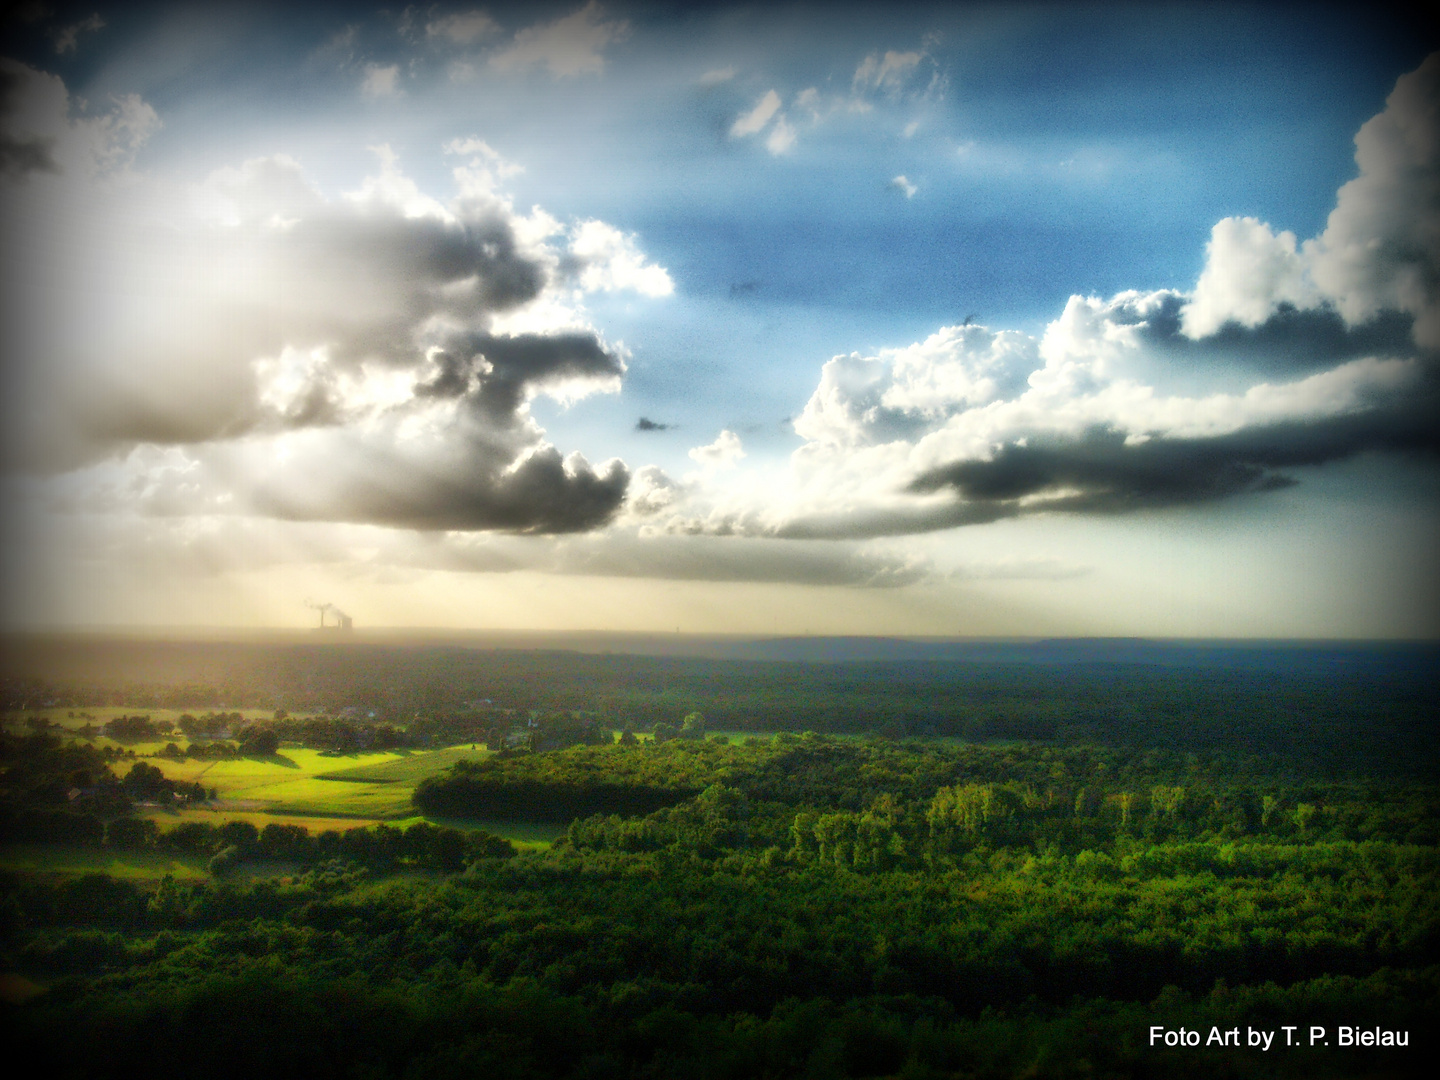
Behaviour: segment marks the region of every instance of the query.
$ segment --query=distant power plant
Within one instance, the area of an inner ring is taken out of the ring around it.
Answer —
[[[353,618],[332,604],[307,601],[307,606],[319,612],[319,629],[346,632],[353,631]],[[334,619],[333,624],[327,624],[326,617],[328,612]]]

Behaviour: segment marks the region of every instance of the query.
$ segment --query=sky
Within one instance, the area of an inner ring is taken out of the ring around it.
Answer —
[[[593,3],[543,5],[14,5],[6,10],[0,59],[0,208],[4,425],[0,443],[5,628],[302,627],[327,603],[369,627],[983,636],[1434,638],[1440,635],[1440,40],[1385,5],[1173,4],[706,5]]]

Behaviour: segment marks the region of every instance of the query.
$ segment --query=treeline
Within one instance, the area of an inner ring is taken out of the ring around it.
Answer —
[[[384,872],[407,868],[454,874],[482,859],[515,857],[516,850],[509,841],[480,830],[461,830],[419,822],[403,830],[385,825],[313,834],[302,825],[271,823],[259,828],[245,819],[215,824],[187,821],[162,830],[154,819],[121,817],[105,822],[90,815],[29,810],[5,821],[6,838],[12,842],[51,843],[110,848],[126,852],[155,851],[208,856],[207,870],[222,877],[242,863],[276,861],[307,866],[325,864]]]
[[[145,715],[123,716],[108,721],[99,731],[108,738],[123,742],[155,741],[169,737],[178,730],[192,741],[184,755],[197,757],[222,756],[202,749],[204,745],[226,748],[241,754],[273,754],[281,741],[296,742],[309,748],[348,752],[363,750],[383,750],[431,744],[428,734],[411,732],[384,722],[370,722],[326,715],[298,717],[278,709],[273,719],[247,720],[241,712],[210,712],[200,716],[184,713],[174,722]]]
[[[579,745],[609,745],[613,740],[613,730],[601,718],[578,711],[520,713],[513,709],[468,706],[416,718],[406,726],[408,734],[417,744],[452,745],[467,742],[477,743],[497,752],[528,752],[541,753]]]
[[[718,783],[790,828],[797,812],[830,815],[838,829],[884,810],[888,830],[899,830],[909,851],[946,841],[1075,850],[1124,835],[1164,841],[1200,836],[1352,839],[1384,839],[1426,845],[1440,841],[1440,787],[1383,780],[1335,781],[1265,773],[1256,759],[1156,750],[1022,746],[938,746],[781,735],[768,739],[745,739],[742,745],[713,740],[584,747],[554,753],[462,762],[418,785],[413,800],[423,812],[483,818],[561,822],[590,814],[637,816],[680,802]]]
[[[554,823],[564,823],[597,814],[642,815],[681,801],[694,794],[694,790],[588,780],[578,781],[518,779],[493,770],[452,769],[443,779],[428,777],[420,782],[412,797],[415,806],[427,815]]]
[[[300,713],[374,713],[376,722],[453,741],[479,741],[502,715],[584,714],[611,728],[645,730],[695,711],[705,714],[712,730],[873,733],[892,738],[951,736],[973,740],[1015,739],[1069,745],[1099,744],[1261,753],[1324,774],[1396,773],[1434,775],[1439,760],[1440,690],[1433,653],[1422,653],[1401,664],[1370,662],[1288,672],[1094,663],[1062,665],[914,662],[821,664],[354,644],[271,646],[168,644],[164,647],[114,644],[109,664],[128,657],[132,671],[171,671],[175,684],[89,687],[78,681],[6,680],[0,702],[12,708],[49,702],[77,707],[96,695],[129,705],[200,699]],[[204,693],[184,676],[200,670],[218,677]]]
[[[32,821],[36,830],[47,820],[62,832],[69,828],[93,831],[92,826],[66,823],[73,818],[103,818],[129,812],[136,802],[151,802],[168,806],[199,802],[209,797],[205,788],[197,783],[168,779],[159,768],[144,761],[135,761],[123,778],[116,774],[111,764],[129,755],[106,748],[102,750],[84,742],[63,740],[54,734],[43,732],[21,737],[0,735],[0,816],[14,828],[22,827],[17,822]]]

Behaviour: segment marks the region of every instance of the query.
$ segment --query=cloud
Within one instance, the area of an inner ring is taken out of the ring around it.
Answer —
[[[137,456],[122,501],[148,514],[265,516],[297,521],[369,523],[401,528],[565,533],[602,527],[624,507],[631,471],[618,458],[596,464],[555,447],[529,411],[539,394],[564,402],[618,390],[626,368],[624,348],[610,344],[585,320],[583,298],[599,291],[625,290],[656,297],[674,290],[666,270],[648,261],[635,238],[594,219],[565,225],[538,208],[518,213],[501,186],[516,168],[478,138],[453,139],[444,149],[461,157],[448,201],[431,196],[407,175],[389,147],[376,147],[378,167],[350,192],[327,198],[291,157],[259,158],[226,168],[179,192],[142,178],[104,188],[94,163],[124,161],[149,106],[122,101],[106,116],[76,121],[58,79],[5,68],[21,108],[9,111],[5,133],[43,142],[58,173],[27,173],[28,197],[69,211],[30,212],[22,199],[7,201],[6,214],[63,273],[36,266],[33,311],[7,296],[7,351],[24,339],[60,361],[29,367],[8,408],[9,466],[77,476],[116,454],[128,461],[143,447],[167,447],[183,457],[183,467]],[[93,167],[73,169],[82,142]]]
[[[1424,348],[1440,349],[1440,136],[1440,53],[1430,55],[1416,71],[1400,77],[1383,111],[1362,126],[1355,139],[1359,176],[1342,187],[1322,235],[1298,245],[1292,232],[1277,232],[1255,218],[1228,218],[1216,225],[1207,252],[1207,263],[1184,315],[1185,332],[1194,339],[1212,334],[1229,323],[1253,329],[1287,306],[1303,311],[1325,306],[1337,311],[1349,327],[1362,326],[1386,312],[1402,312],[1414,317],[1413,339]]]
[[[796,133],[783,113],[777,117],[769,135],[766,140],[766,147],[772,155],[780,155],[789,151],[795,143]]]
[[[628,289],[649,297],[669,296],[674,290],[673,282],[665,269],[648,262],[637,246],[637,238],[632,234],[625,234],[602,221],[590,220],[582,222],[573,230],[567,264],[576,275],[582,287],[588,291],[614,291]]]
[[[858,66],[852,80],[852,88],[857,95],[872,91],[879,91],[893,95],[898,94],[916,71],[926,55],[918,51],[900,52],[889,50],[882,55],[871,53]]]
[[[902,193],[908,199],[912,199],[918,190],[918,187],[910,181],[903,174],[895,177],[891,180],[889,186],[894,189]]]
[[[781,99],[774,89],[768,91],[750,110],[737,118],[731,126],[730,133],[733,138],[742,138],[761,133],[769,125],[770,131],[765,140],[767,151],[776,156],[789,152],[796,140],[796,132],[783,111],[780,111]]]
[[[787,496],[788,511],[714,515],[705,529],[799,538],[863,538],[943,529],[1041,513],[1119,513],[1275,490],[1295,482],[1288,469],[1325,464],[1366,452],[1428,452],[1440,448],[1440,377],[1420,359],[1365,357],[1290,382],[1253,384],[1239,392],[1190,396],[1166,393],[1127,378],[1129,354],[1146,350],[1145,326],[1123,318],[1155,298],[1130,295],[1109,304],[1076,298],[1039,344],[1017,334],[1006,362],[976,363],[990,331],[972,326],[941,331],[940,340],[877,357],[840,357],[827,364],[820,385],[795,427],[808,441],[794,456],[799,491]],[[1029,373],[1017,394],[1014,380],[1037,352],[1044,363]],[[963,331],[969,341],[945,340]]]
[[[759,134],[780,109],[781,101],[776,91],[772,89],[765,93],[751,109],[736,119],[730,130],[731,136],[736,138]]]
[[[1255,326],[1245,327],[1236,320],[1228,320],[1205,337],[1192,337],[1182,331],[1184,314],[1193,294],[1161,292],[1153,309],[1144,315],[1132,314],[1145,347],[1143,353],[1154,362],[1148,377],[1166,376],[1181,382],[1219,384],[1243,371],[1268,379],[1324,369],[1338,362],[1369,356],[1404,356],[1415,349],[1411,332],[1413,318],[1399,311],[1383,312],[1365,324],[1349,327],[1337,311],[1326,305],[1303,309],[1284,304]]]
[[[1194,293],[1125,291],[1109,299],[1074,296],[1040,337],[971,324],[947,327],[908,348],[835,357],[823,366],[818,386],[793,426],[805,442],[792,456],[788,473],[758,485],[741,477],[725,492],[692,490],[672,502],[661,528],[680,535],[754,536],[806,540],[864,539],[953,528],[1045,513],[1118,514],[1274,491],[1296,483],[1295,471],[1370,453],[1434,454],[1440,450],[1440,364],[1411,335],[1412,316],[1392,308],[1361,325],[1348,325],[1336,305],[1275,304],[1244,322],[1230,317],[1206,337],[1186,325],[1204,281]],[[1256,223],[1218,230],[1207,269],[1222,266],[1268,295],[1296,288],[1288,261],[1296,247]]]
[[[7,58],[0,58],[0,176],[18,177],[33,172],[65,173],[79,180],[101,177],[122,178],[128,174],[138,152],[162,125],[153,107],[134,94],[111,97],[108,110],[81,116],[72,115],[75,104],[61,79]]]
[[[54,153],[56,141],[64,127],[65,98],[63,86],[55,87],[59,80],[52,80],[13,61],[0,60],[0,177],[18,177],[30,172],[60,172]]]
[[[484,140],[474,136],[450,139],[442,148],[446,154],[469,159],[453,171],[461,190],[473,193],[487,193],[493,197],[500,192],[503,181],[524,172],[523,166],[508,160],[495,150]]]
[[[1317,240],[1306,245],[1314,281],[1350,324],[1363,323],[1382,310],[1399,310],[1415,315],[1415,341],[1428,348],[1440,348],[1440,53],[1432,53],[1414,73],[1400,77],[1384,111],[1363,125],[1356,137],[1356,161],[1361,174],[1341,188],[1325,230]]]
[[[394,96],[399,90],[398,80],[399,68],[397,64],[383,65],[372,63],[365,65],[361,88],[362,92],[365,96],[373,98]]]
[[[917,51],[873,53],[862,59],[855,72],[849,93],[824,94],[815,86],[806,87],[794,97],[790,110],[807,128],[815,129],[836,114],[863,114],[873,112],[879,100],[893,103],[937,98],[944,93],[945,78],[928,51]],[[730,128],[731,138],[743,138],[760,134],[769,128],[764,145],[773,156],[789,153],[799,138],[799,127],[782,108],[783,100],[779,91],[771,88],[751,108],[737,116]],[[922,90],[914,86],[916,73],[928,64],[932,77]],[[906,138],[913,134],[919,122],[914,122],[905,129]]]
[[[500,70],[520,70],[543,64],[555,77],[571,77],[604,72],[604,48],[629,36],[629,24],[623,21],[605,21],[603,7],[594,0],[568,16],[547,24],[522,29],[516,34],[512,45],[490,57],[490,64]]]
[[[671,424],[654,421],[646,417],[642,416],[636,421],[635,430],[639,432],[660,432],[670,430],[675,426]]]
[[[475,10],[469,12],[453,13],[426,23],[426,37],[432,40],[438,39],[460,46],[469,46],[498,32],[500,27],[493,18],[483,11]]]
[[[820,383],[793,426],[813,447],[849,447],[872,446],[915,437],[957,415],[1017,393],[1025,387],[1027,377],[1040,366],[1038,344],[1027,335],[1012,331],[993,332],[977,324],[942,328],[925,341],[903,349],[883,350],[878,356],[865,357],[857,353],[835,357],[822,368]]]
[[[1205,267],[1192,292],[1127,290],[1107,299],[1074,295],[1039,338],[970,324],[948,327],[909,348],[835,357],[823,366],[817,387],[793,428],[806,441],[792,456],[787,475],[766,478],[773,499],[756,498],[740,480],[724,491],[676,500],[663,527],[678,534],[748,535],[811,540],[868,538],[959,527],[1046,513],[1118,514],[1274,491],[1297,483],[1296,471],[1371,453],[1435,456],[1440,450],[1440,360],[1431,329],[1436,310],[1436,232],[1440,225],[1440,56],[1431,56],[1417,72],[1401,77],[1383,113],[1365,124],[1356,140],[1360,176],[1341,188],[1324,234],[1305,243],[1254,218],[1226,218],[1212,230]],[[862,81],[876,85],[882,65],[877,59]]]
[[[867,588],[898,588],[924,580],[934,572],[928,561],[897,553],[864,551],[837,545],[657,535],[645,537],[609,537],[603,542],[585,542],[560,548],[554,561],[547,568],[553,572],[579,573],[603,576],[723,582],[780,583]]]
[[[79,38],[82,34],[97,32],[107,25],[98,13],[92,13],[89,17],[52,31],[55,51],[57,55],[76,52]]]
[[[1193,338],[1209,336],[1228,323],[1251,329],[1267,321],[1283,304],[1299,309],[1313,308],[1319,301],[1318,291],[1308,279],[1305,266],[1297,250],[1295,234],[1289,232],[1273,233],[1269,226],[1252,217],[1223,219],[1214,226],[1206,251],[1207,261],[1192,298],[1183,311],[1184,331]]]
[[[733,467],[738,461],[746,456],[738,435],[728,429],[722,431],[713,443],[691,449],[687,454],[705,469],[727,469]]]
[[[885,547],[817,542],[647,535],[613,530],[597,534],[560,533],[538,536],[499,533],[402,530],[377,526],[216,515],[179,518],[94,513],[60,516],[47,540],[68,565],[109,565],[140,577],[150,577],[174,589],[178,582],[290,566],[339,568],[346,580],[387,580],[434,571],[473,574],[535,573],[651,580],[774,583],[857,588],[899,588],[938,576],[930,559]],[[945,576],[971,579],[1024,578],[1056,579],[1084,572],[1046,559],[965,565]]]
[[[691,581],[779,583],[866,588],[898,588],[935,576],[930,560],[888,548],[772,540],[741,540],[702,536],[684,537],[611,531],[601,534],[522,539],[502,535],[441,533],[366,537],[364,546],[384,545],[377,562],[422,569],[493,573],[527,570],[553,574]],[[996,566],[975,567],[974,577],[1058,574],[1056,566]]]
[[[534,445],[513,461],[509,445],[493,442],[487,431],[461,426],[440,443],[427,440],[412,448],[403,438],[375,441],[354,433],[300,449],[293,467],[259,480],[247,502],[257,513],[289,520],[351,522],[427,530],[499,530],[517,533],[567,533],[597,528],[614,517],[625,497],[630,471],[616,458],[595,469],[579,453],[564,457],[549,443]]]
[[[987,459],[955,462],[919,475],[910,489],[924,493],[950,487],[972,508],[991,507],[1003,517],[1045,511],[1113,513],[1204,502],[1242,493],[1273,491],[1296,483],[1282,469],[1323,464],[1370,450],[1438,449],[1432,400],[1427,408],[1332,416],[1310,422],[1299,420],[1253,425],[1223,436],[1139,439],[1113,428],[1095,427],[1077,437],[1045,435],[1007,444]]]
[[[715,86],[729,81],[734,78],[737,72],[735,67],[729,66],[722,68],[712,69],[701,75],[698,81],[701,86]]]

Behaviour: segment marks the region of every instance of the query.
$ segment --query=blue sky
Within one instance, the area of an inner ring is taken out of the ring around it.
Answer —
[[[306,622],[298,594],[323,594],[367,623],[766,631],[1434,636],[1436,624],[1434,423],[1436,153],[1415,142],[1435,119],[1434,39],[1381,5],[978,5],[750,6],[575,4],[514,6],[140,7],[27,8],[7,24],[4,207],[15,244],[6,258],[11,624]],[[1356,164],[1356,133],[1378,116],[1369,167]]]

